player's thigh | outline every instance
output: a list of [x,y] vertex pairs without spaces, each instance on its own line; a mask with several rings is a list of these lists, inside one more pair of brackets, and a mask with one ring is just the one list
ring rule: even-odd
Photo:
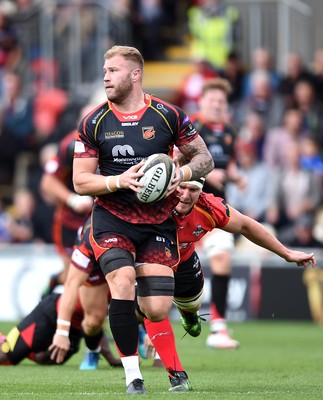
[[209,265],[212,272],[218,274],[229,274],[231,271],[231,252],[234,248],[234,236],[230,233],[219,229],[215,229],[208,233],[203,239],[202,245],[207,257],[209,261]]

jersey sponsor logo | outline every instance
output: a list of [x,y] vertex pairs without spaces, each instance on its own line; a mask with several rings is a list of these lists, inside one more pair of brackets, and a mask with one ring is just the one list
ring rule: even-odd
[[155,131],[153,126],[149,126],[151,127],[144,127],[142,128],[143,138],[147,140],[150,140],[155,138]]
[[84,153],[85,151],[85,147],[83,143],[79,141],[75,141],[75,145],[74,150],[75,153]]
[[93,123],[91,124],[96,124],[99,117],[102,115],[105,110],[103,109],[101,110],[100,111],[100,112],[93,117],[91,121]]
[[107,140],[119,138],[124,138],[124,131],[108,131],[110,132],[105,132],[105,139]]
[[120,155],[125,156],[129,155],[134,156],[135,154],[135,153],[133,149],[130,145],[116,145],[118,146],[114,146],[112,150],[112,156],[115,157],[119,156]]
[[138,122],[125,122],[121,123],[121,126],[136,126],[140,123]]
[[103,240],[107,243],[117,243],[118,241],[118,239],[116,238],[110,238],[106,240]]
[[122,118],[127,121],[128,120],[134,120],[138,119],[138,116],[136,115],[123,115]]
[[156,107],[157,107],[157,109],[161,111],[165,114],[169,113],[168,112],[168,111],[163,104],[159,103],[158,103]]
[[190,123],[185,129],[186,137],[194,136],[193,135],[197,132],[195,127]]
[[171,252],[171,250],[169,248],[165,247],[165,253],[166,257],[170,259],[172,255]]

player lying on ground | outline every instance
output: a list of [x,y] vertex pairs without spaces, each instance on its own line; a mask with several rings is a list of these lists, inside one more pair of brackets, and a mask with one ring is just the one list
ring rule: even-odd
[[[59,306],[61,295],[54,293],[43,298],[39,304],[15,327],[11,329],[7,336],[0,335],[0,365],[15,365],[27,358],[39,364],[55,364],[56,362],[50,358],[50,352],[48,348],[52,342],[56,330],[57,318],[57,310]],[[83,318],[83,310],[79,301],[72,316],[69,334],[70,348],[63,362],[66,362],[73,355],[78,352],[80,345],[80,341],[82,337],[81,322]],[[101,353],[111,366],[120,365],[120,361],[114,357],[109,347],[106,335],[104,335],[101,345]]]
[[[103,325],[107,316],[108,304],[108,300],[110,296],[109,289],[104,276],[99,266],[95,261],[89,239],[90,229],[90,217],[85,224],[82,231],[78,237],[78,242],[72,254],[64,289],[58,310],[57,329],[53,339],[53,344],[48,348],[51,352],[51,358],[59,363],[64,362],[66,353],[60,350],[63,349],[68,353],[70,346],[69,332],[73,315],[79,296],[82,307],[84,311],[84,316],[81,325],[87,349],[86,353],[80,368],[82,370],[96,369],[98,363],[101,350],[101,342],[104,336]],[[114,364],[121,365],[121,360],[114,360]]]

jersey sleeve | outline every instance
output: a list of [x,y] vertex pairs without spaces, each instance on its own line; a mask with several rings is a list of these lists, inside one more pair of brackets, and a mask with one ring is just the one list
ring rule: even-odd
[[230,220],[231,215],[229,206],[224,199],[220,197],[216,197],[212,194],[202,193],[199,199],[199,204],[208,211],[214,221],[217,228],[222,228],[226,226]]
[[179,116],[179,125],[178,134],[175,140],[175,144],[177,147],[182,146],[189,143],[197,137],[198,135],[197,131],[194,126],[189,117],[185,114],[183,110],[177,107],[175,108],[178,110]]
[[80,122],[79,126],[77,138],[75,142],[74,154],[74,158],[99,158],[98,150],[98,146],[95,139],[95,125],[90,123],[90,115],[88,115]]

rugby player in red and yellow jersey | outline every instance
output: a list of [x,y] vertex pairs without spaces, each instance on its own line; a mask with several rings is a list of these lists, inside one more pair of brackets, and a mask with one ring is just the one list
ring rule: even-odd
[[276,254],[289,262],[295,262],[299,266],[305,267],[309,265],[316,266],[315,254],[291,250],[283,245],[273,234],[262,225],[253,219],[242,214],[232,207],[222,198],[202,192],[204,177],[194,181],[180,183],[178,190],[180,200],[173,212],[173,217],[176,222],[180,249],[180,263],[175,274],[175,287],[174,302],[180,311],[183,327],[191,336],[199,336],[201,329],[200,319],[197,313],[201,306],[204,280],[201,265],[194,245],[206,234],[216,228],[232,233],[242,235],[254,243]]

